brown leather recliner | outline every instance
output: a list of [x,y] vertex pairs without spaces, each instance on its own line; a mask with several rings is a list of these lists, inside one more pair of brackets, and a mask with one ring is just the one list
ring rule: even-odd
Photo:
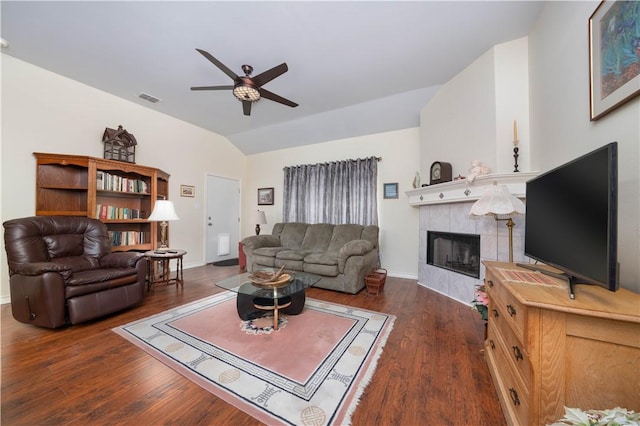
[[147,269],[147,264],[142,254],[135,252],[111,252],[111,245],[106,226],[98,220],[82,217],[52,216],[41,216],[9,220],[4,223],[4,236],[9,270],[12,312],[15,319],[24,323],[53,328],[69,324],[75,324],[113,313],[141,302]]

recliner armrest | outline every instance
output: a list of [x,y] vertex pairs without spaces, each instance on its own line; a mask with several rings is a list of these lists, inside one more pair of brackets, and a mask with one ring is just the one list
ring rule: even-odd
[[243,245],[251,250],[254,250],[261,247],[279,247],[281,244],[279,238],[272,235],[257,235],[244,238],[241,242]]
[[18,274],[28,276],[36,276],[41,275],[47,272],[56,272],[62,274],[65,279],[72,274],[71,267],[67,265],[58,264],[54,262],[36,262],[32,263],[28,263],[14,264],[12,269],[11,274]]
[[114,252],[109,254],[108,254],[99,259],[100,267],[105,268],[131,268],[135,267],[138,261],[145,257],[141,253],[133,252]]
[[364,255],[374,249],[374,245],[370,241],[364,240],[351,240],[341,247],[338,253],[338,268],[341,273],[344,272],[345,263],[350,256],[359,256]]

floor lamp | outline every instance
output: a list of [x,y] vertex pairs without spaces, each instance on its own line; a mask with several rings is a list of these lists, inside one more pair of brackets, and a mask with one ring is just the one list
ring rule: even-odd
[[472,205],[469,216],[472,218],[476,218],[484,216],[494,216],[496,221],[505,221],[509,231],[509,262],[513,263],[513,231],[514,223],[512,218],[516,215],[525,213],[525,206],[522,201],[510,193],[505,185],[497,185],[494,181],[494,184],[486,189],[482,197]]
[[167,200],[157,200],[154,205],[153,211],[147,220],[152,221],[156,221],[160,222],[161,233],[159,250],[167,250],[168,248],[166,234],[168,224],[167,221],[180,220],[176,213],[172,202]]

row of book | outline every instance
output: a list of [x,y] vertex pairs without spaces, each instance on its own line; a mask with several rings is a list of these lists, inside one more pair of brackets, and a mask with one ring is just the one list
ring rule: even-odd
[[146,210],[134,209],[123,207],[118,207],[107,205],[97,204],[96,211],[96,217],[99,219],[110,219],[114,220],[119,219],[121,220],[126,219],[146,219],[148,215]]
[[112,246],[127,246],[144,244],[148,244],[150,241],[150,232],[130,231],[108,231],[108,233]]
[[144,180],[134,179],[111,174],[103,171],[97,171],[97,190],[125,192],[140,193],[149,193],[149,185]]

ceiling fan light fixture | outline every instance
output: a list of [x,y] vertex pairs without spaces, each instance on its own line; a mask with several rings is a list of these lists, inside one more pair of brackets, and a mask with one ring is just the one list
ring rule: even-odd
[[259,100],[261,96],[258,89],[252,85],[245,82],[240,82],[234,86],[233,93],[236,98],[241,101],[246,101],[255,102]]

